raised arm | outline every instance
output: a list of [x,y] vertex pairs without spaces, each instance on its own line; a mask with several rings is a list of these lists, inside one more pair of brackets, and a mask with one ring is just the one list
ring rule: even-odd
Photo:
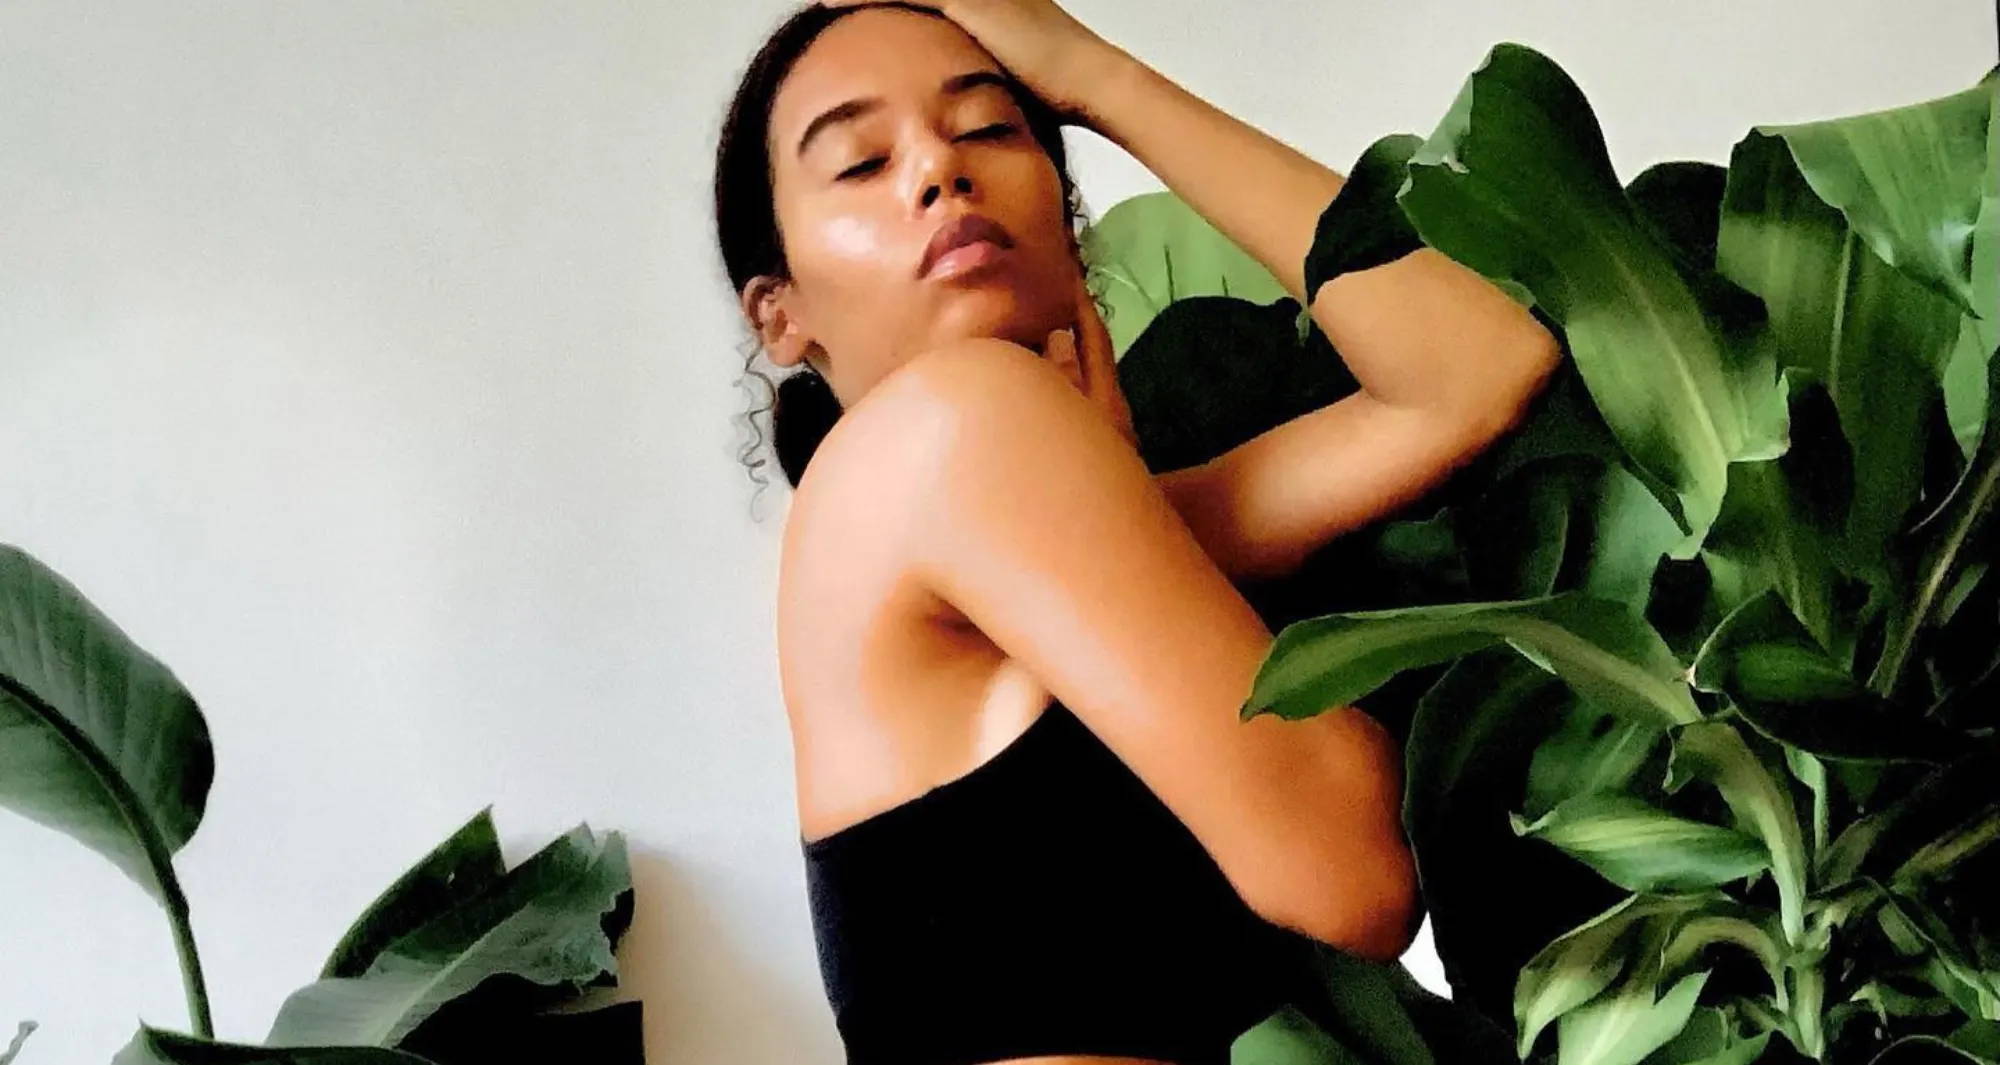
[[1266,266],[1311,315],[1362,387],[1355,395],[1294,419],[1191,472],[1176,498],[1200,498],[1215,542],[1236,544],[1239,557],[1256,560],[1243,572],[1264,576],[1286,573],[1318,546],[1417,499],[1514,425],[1561,357],[1556,339],[1527,311],[1484,278],[1433,249],[1423,248],[1384,265],[1338,276],[1307,298],[1302,271],[1320,216],[1346,181],[1342,175],[1209,104],[1122,50],[1106,45],[1090,49],[1100,63],[1088,101],[1087,125],[1131,153],[1210,223]]
[[1303,722],[1262,715],[1244,723],[1238,713],[1273,636],[1191,535],[1132,450],[1055,369],[1011,342],[980,338],[921,355],[893,373],[844,417],[836,437],[895,439],[899,453],[925,456],[910,484],[884,488],[885,527],[906,542],[912,582],[960,611],[1004,652],[1021,662],[1118,755],[1193,832],[1251,908],[1275,923],[1368,958],[1397,958],[1410,942],[1417,905],[1414,867],[1400,825],[1401,756],[1385,729],[1355,708],[1336,708]]

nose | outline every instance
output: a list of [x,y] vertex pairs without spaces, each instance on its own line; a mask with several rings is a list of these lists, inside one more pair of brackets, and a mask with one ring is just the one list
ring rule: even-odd
[[916,171],[920,207],[927,210],[942,194],[946,182],[960,195],[970,194],[972,190],[971,178],[962,171],[962,155],[950,141],[933,140]]
[[[935,183],[926,182],[922,199],[922,205],[927,208],[941,195],[941,186]],[[961,174],[953,177],[952,182],[954,189],[961,194],[970,194],[972,186],[969,178]]]

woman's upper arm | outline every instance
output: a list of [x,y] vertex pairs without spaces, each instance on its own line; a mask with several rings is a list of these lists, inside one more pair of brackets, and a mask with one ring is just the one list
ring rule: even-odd
[[928,449],[905,533],[914,580],[960,611],[1005,653],[1023,664],[1132,768],[1206,847],[1249,905],[1276,922],[1361,949],[1384,940],[1372,921],[1397,922],[1393,908],[1411,882],[1400,826],[1400,755],[1372,718],[1339,710],[1298,722],[1263,714],[1245,723],[1238,712],[1273,638],[1260,617],[1210,559],[1139,458],[1071,385],[1024,347],[989,339],[917,360],[901,370],[907,409],[880,412],[913,427],[909,446]]

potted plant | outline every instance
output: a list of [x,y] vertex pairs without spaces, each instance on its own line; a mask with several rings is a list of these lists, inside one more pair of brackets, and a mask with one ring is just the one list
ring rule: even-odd
[[[616,985],[615,947],[631,921],[633,896],[623,836],[578,826],[510,870],[503,861],[489,811],[481,811],[387,889],[347,930],[315,981],[288,997],[261,1046],[216,1042],[190,912],[172,861],[200,825],[213,773],[209,732],[196,701],[165,665],[143,650],[68,581],[15,545],[0,546],[0,805],[71,836],[110,860],[165,909],[181,963],[189,1014],[187,1033],[145,1025],[113,1061],[119,1065],[475,1065],[526,1053],[529,1059],[641,1064],[640,1002],[576,1011],[585,990]],[[5,1057],[15,1058],[32,1026],[24,1025]]]
[[[1518,428],[1410,509],[1330,543],[1293,575],[1243,589],[1278,636],[1241,711],[1300,718],[1359,701],[1405,741],[1407,829],[1452,1001],[1416,988],[1401,968],[1328,956],[1328,1001],[1301,1005],[1324,1042],[1258,1045],[1297,1061],[1551,1061],[1566,1065],[1722,1065],[1731,1061],[2000,1062],[2000,631],[1993,510],[2000,486],[2000,67],[1963,92],[1897,109],[1750,131],[1727,164],[1662,162],[1621,186],[1582,91],[1533,48],[1504,43],[1490,50],[1429,138],[1396,134],[1371,144],[1322,216],[1304,269],[1308,288],[1428,246],[1481,273],[1551,328],[1568,357]],[[1244,263],[1219,252],[1167,297],[1134,298],[1162,257],[1142,225],[1111,226],[1097,280],[1124,324],[1119,369],[1151,469],[1195,463],[1357,387],[1296,301],[1242,283]]]

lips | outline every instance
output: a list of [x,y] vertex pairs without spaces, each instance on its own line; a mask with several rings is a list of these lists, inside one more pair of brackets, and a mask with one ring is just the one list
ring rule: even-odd
[[1002,225],[984,215],[968,212],[945,223],[935,231],[927,244],[916,271],[919,277],[926,275],[939,258],[953,249],[984,240],[1005,248],[1013,248],[1013,238]]

